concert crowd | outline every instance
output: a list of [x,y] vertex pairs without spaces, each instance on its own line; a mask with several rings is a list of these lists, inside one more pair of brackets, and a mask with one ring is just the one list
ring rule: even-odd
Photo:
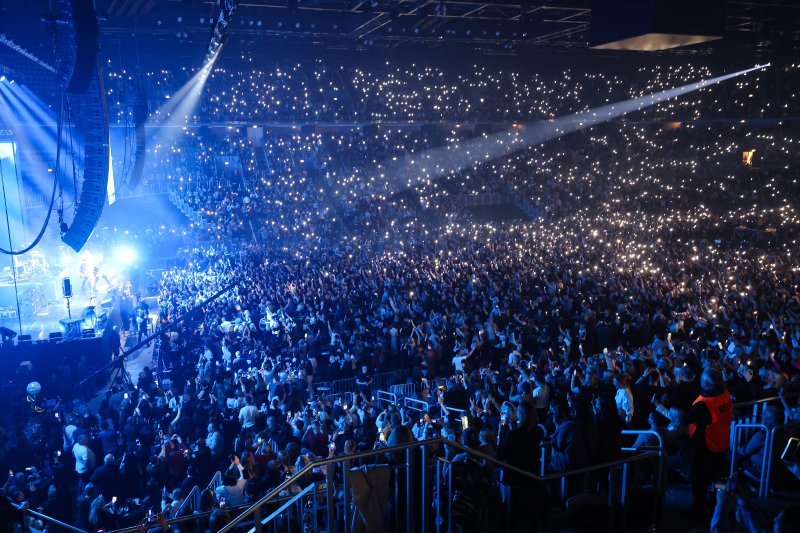
[[[415,172],[413,157],[439,147],[455,162],[461,145],[469,141],[500,142],[488,131],[449,124],[424,129],[393,126],[307,133],[276,131],[257,141],[235,127],[219,132],[189,128],[170,146],[157,146],[148,165],[169,182],[174,201],[194,213],[175,265],[165,270],[158,284],[155,328],[166,326],[156,342],[153,362],[129,383],[115,381],[95,410],[82,401],[66,402],[31,416],[41,436],[26,431],[2,435],[0,464],[11,471],[3,490],[10,499],[87,530],[109,530],[157,516],[163,519],[209,510],[208,527],[214,532],[233,516],[230,510],[257,500],[312,461],[441,436],[535,474],[561,472],[619,459],[627,448],[663,447],[669,456],[669,484],[691,486],[690,519],[720,531],[745,515],[784,525],[798,515],[796,506],[762,506],[727,485],[712,495],[708,487],[727,474],[729,452],[713,402],[736,404],[774,397],[760,422],[772,428],[800,418],[793,394],[800,390],[800,271],[797,266],[797,131],[779,123],[666,124],[659,118],[782,117],[796,109],[795,66],[787,66],[783,77],[772,74],[697,93],[636,115],[650,124],[611,122],[457,170]],[[713,74],[701,66],[644,70],[633,85],[624,76],[525,77],[484,68],[466,74],[419,66],[367,70],[318,64],[242,73],[217,69],[210,79],[200,111],[220,122],[236,117],[301,120],[529,120],[545,118],[651,92]],[[492,525],[488,514],[472,511],[482,530],[543,528],[557,499],[609,490],[605,478],[589,475],[564,490],[502,474],[498,482],[487,462],[491,486],[514,487],[530,497],[530,507]],[[741,482],[760,478],[765,447],[756,433],[735,454]],[[775,490],[796,491],[798,469],[792,458],[772,461]],[[475,199],[518,214],[515,220],[484,221],[473,207]],[[148,73],[151,94],[172,92],[178,72]],[[377,391],[401,384],[413,404],[381,402]],[[779,110],[766,107],[776,87],[781,87],[785,105]],[[502,509],[503,489],[487,497],[486,509]],[[184,503],[195,486],[201,494],[199,507],[188,511]],[[451,446],[433,452],[450,460],[462,460]]]

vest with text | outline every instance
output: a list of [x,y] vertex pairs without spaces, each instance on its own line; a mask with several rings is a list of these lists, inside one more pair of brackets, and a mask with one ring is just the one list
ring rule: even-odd
[[[693,405],[701,402],[705,404],[711,416],[711,421],[705,429],[705,444],[708,450],[712,452],[723,452],[728,450],[730,446],[730,426],[732,419],[732,401],[729,393],[726,391],[714,397],[698,396]],[[697,428],[697,424],[689,424],[689,435],[693,437]]]

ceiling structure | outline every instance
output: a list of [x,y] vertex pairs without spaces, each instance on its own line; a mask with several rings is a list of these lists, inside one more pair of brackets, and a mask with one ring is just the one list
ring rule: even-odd
[[[499,56],[526,57],[534,51],[581,52],[588,47],[592,0],[240,0],[228,26],[226,47],[238,57],[298,52],[314,49],[333,51],[374,50],[418,55],[440,53],[457,63],[467,59],[451,52]],[[186,64],[195,64],[202,58],[209,40],[212,18],[219,12],[218,0],[94,0],[101,19],[101,52],[109,58],[131,54],[161,62],[167,57]],[[725,38],[718,41],[679,48],[663,53],[678,54],[706,54],[721,50],[755,54],[800,49],[800,3],[796,0],[728,0]],[[47,62],[53,59],[53,47],[41,18],[50,10],[51,0],[29,0],[0,5],[0,16],[5,25],[0,31],[22,48]],[[0,43],[0,64],[9,65],[9,55],[21,58],[19,53]]]
[[[426,48],[453,45],[486,51],[505,50],[514,53],[534,47],[586,48],[591,20],[591,2],[587,0],[498,0],[488,1],[466,0],[241,0],[229,29],[231,38],[245,45],[249,42],[268,44],[272,42],[311,44],[332,48],[372,47],[397,48],[401,47]],[[213,1],[161,0],[97,0],[98,10],[108,15],[102,29],[106,35],[127,35],[132,29],[143,28],[155,39],[178,40],[207,36],[214,5]],[[728,44],[797,46],[800,41],[800,3],[795,0],[729,0],[727,18]],[[686,48],[683,52],[705,52],[724,44],[709,45]]]

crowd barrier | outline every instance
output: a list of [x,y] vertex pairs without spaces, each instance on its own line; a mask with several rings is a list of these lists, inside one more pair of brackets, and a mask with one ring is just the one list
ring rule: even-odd
[[376,394],[376,400],[382,404],[390,405],[397,405],[397,396],[390,392],[379,390]]
[[422,400],[410,397],[405,397],[403,400],[403,406],[407,409],[419,412],[426,411],[429,409],[428,403]]
[[[787,438],[793,431],[800,431],[800,422],[792,422],[787,424],[783,424],[770,427],[762,423],[735,423],[731,425],[730,476],[741,466],[738,460],[741,456],[739,448],[742,443],[742,435],[746,433],[750,439],[758,432],[764,432],[765,436],[764,444],[761,451],[761,469],[758,481],[758,496],[766,498],[770,492],[774,461],[776,434],[782,434]],[[781,448],[787,443],[784,439],[777,443]]]
[[394,395],[399,398],[411,397],[415,397],[416,393],[416,386],[412,383],[405,383],[403,384],[389,385],[388,391]]

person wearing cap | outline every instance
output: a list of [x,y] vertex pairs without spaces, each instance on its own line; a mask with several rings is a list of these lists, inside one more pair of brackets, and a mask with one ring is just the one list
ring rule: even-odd
[[704,518],[708,509],[707,492],[711,482],[725,474],[726,456],[730,447],[730,427],[732,419],[732,401],[730,393],[726,389],[721,372],[714,368],[707,368],[701,376],[701,392],[686,415],[690,439],[690,462],[693,502],[690,510],[698,516]]

